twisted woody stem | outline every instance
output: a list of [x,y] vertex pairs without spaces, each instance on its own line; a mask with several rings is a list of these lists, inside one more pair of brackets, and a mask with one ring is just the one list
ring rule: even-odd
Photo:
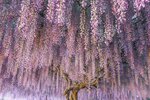
[[[85,80],[87,81],[83,81],[79,82],[75,81],[74,82],[70,79],[68,74],[64,73],[63,72],[64,76],[65,79],[69,85],[68,86],[64,92],[64,96],[65,95],[67,100],[78,100],[78,92],[82,89],[87,88],[91,87],[89,88],[93,87],[97,88],[98,86],[99,81],[103,78],[104,75],[101,75],[92,79],[89,81]],[[101,69],[100,72],[102,71]]]

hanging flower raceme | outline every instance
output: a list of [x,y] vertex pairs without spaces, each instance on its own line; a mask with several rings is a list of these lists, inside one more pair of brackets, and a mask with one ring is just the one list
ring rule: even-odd
[[113,18],[111,14],[107,14],[106,16],[105,29],[105,43],[108,45],[109,42],[111,42],[113,37],[115,33],[113,27],[113,21],[112,23],[113,19]]
[[56,5],[58,1],[59,0],[49,0],[48,2],[47,11],[47,15],[46,15],[49,22],[51,23],[55,23],[56,17]]
[[47,14],[47,19],[51,22],[49,23],[58,24],[61,26],[65,25],[68,21],[66,20],[69,20],[67,17],[71,16],[67,14],[69,14],[71,10],[72,0],[68,1],[69,0],[50,0],[48,1]]
[[57,42],[62,43],[60,42],[62,38],[63,36],[64,38],[65,31],[71,24],[71,19],[70,21],[71,17],[72,4],[72,0],[50,0],[48,1],[47,10],[46,19],[48,20],[47,25],[48,28],[45,30],[47,30],[48,38],[49,36],[51,43],[49,44],[59,43]]
[[87,5],[87,0],[82,0],[81,3],[81,5],[84,9]]
[[80,18],[80,32],[81,36],[85,35],[85,26],[86,18],[86,14],[85,10],[87,9],[83,8],[81,9]]
[[65,6],[66,0],[59,0],[59,4],[57,5],[58,7],[57,12],[58,20],[58,24],[63,25],[65,24],[65,18],[66,14],[65,16],[66,4]]
[[35,9],[38,9],[36,10],[41,11],[44,5],[44,0],[34,0],[33,3],[35,7]]
[[148,31],[147,31],[149,42],[148,44],[150,45],[150,6],[148,5],[147,4],[146,11],[148,12],[147,14],[147,18],[148,28],[147,26],[148,30],[147,28]]
[[146,3],[150,2],[150,0],[135,0],[134,5],[136,10],[138,10],[138,11],[142,8],[144,8]]
[[[19,33],[24,38],[32,38],[30,37],[34,38],[31,36],[34,36],[35,32],[34,32],[36,24],[36,18],[37,18],[35,10],[30,3],[30,0],[23,0],[21,5],[20,16],[18,20],[17,25]],[[31,13],[26,13],[29,12]]]
[[98,0],[91,0],[91,21],[90,19],[91,27],[91,32],[93,33],[91,33],[93,36],[93,41],[94,43],[98,40],[96,38],[99,34],[98,28],[99,28],[98,26],[99,22],[98,13]]
[[82,0],[81,4],[81,8],[80,19],[80,29],[81,33],[80,31],[81,36],[85,35],[86,31],[86,24],[85,26],[86,22],[86,11],[87,1],[86,0]]
[[99,1],[98,6],[100,15],[101,14],[103,14],[105,12],[107,7],[106,2],[105,0],[97,0]]
[[[30,56],[31,50],[35,36],[36,32],[37,24],[37,13],[34,6],[33,7],[34,2],[33,5],[30,0],[23,0],[21,4],[20,17],[18,18],[17,25],[18,36],[17,37],[15,46],[16,56],[16,61],[15,63],[16,67],[22,67],[20,66],[24,67],[28,66],[28,65],[30,61]],[[31,13],[26,13],[29,12]]]
[[71,20],[72,12],[72,6],[74,2],[74,0],[66,0],[66,6],[65,15],[68,15],[66,16],[65,17],[65,22],[67,27],[69,28],[71,24]]
[[128,4],[126,0],[112,0],[113,8],[112,7],[113,12],[119,22],[120,20],[121,24],[123,22],[126,20],[126,13],[128,6]]

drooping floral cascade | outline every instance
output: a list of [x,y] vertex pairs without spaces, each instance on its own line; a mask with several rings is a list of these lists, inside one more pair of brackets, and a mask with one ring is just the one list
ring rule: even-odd
[[[97,88],[91,88],[91,86],[80,91],[79,95],[79,99],[83,100],[102,99],[111,100],[109,99],[118,100],[144,99],[149,97],[150,87],[150,4],[150,0],[4,0],[0,2],[0,91],[2,95],[9,93],[18,96],[25,96],[29,98],[34,98],[39,99],[44,98],[43,100],[56,99],[53,97],[58,97],[62,100],[64,99],[63,93],[66,88],[71,87],[71,84],[76,87],[76,84],[83,83],[98,77],[103,73],[104,75],[98,83]],[[64,73],[75,84],[66,82],[63,76]],[[101,73],[100,69],[103,69]],[[93,82],[89,82],[90,85]]]

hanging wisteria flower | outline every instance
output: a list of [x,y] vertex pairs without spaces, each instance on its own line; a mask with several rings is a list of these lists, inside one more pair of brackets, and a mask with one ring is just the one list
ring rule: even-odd
[[128,4],[126,0],[112,0],[113,8],[112,7],[113,12],[119,22],[120,21],[122,24],[126,19],[126,12],[128,8]]
[[58,24],[63,25],[65,24],[65,18],[66,14],[65,16],[66,5],[64,4],[66,4],[66,0],[60,0],[59,3],[59,5],[57,6],[59,6],[57,10],[58,14]]
[[99,34],[98,27],[99,22],[98,11],[98,0],[92,0],[91,3],[91,21],[90,19],[91,27],[91,34],[93,35],[94,43],[98,40],[96,39]]
[[84,9],[87,5],[87,0],[82,0],[81,3],[81,5]]
[[48,21],[50,21],[50,23],[54,23],[56,19],[56,8],[57,0],[49,0],[48,2],[47,13],[46,18],[47,16]]
[[150,0],[135,0],[134,5],[136,10],[137,8],[138,12],[141,8],[144,8],[146,3],[150,2]]

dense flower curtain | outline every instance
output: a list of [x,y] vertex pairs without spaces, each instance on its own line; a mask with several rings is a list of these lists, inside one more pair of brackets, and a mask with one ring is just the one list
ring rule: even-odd
[[73,100],[133,100],[133,99],[137,100],[148,99],[150,90],[150,0],[1,0],[0,3],[0,93],[5,96],[8,93],[12,94],[14,98],[20,97],[24,97],[29,99],[44,100],[64,99]]

